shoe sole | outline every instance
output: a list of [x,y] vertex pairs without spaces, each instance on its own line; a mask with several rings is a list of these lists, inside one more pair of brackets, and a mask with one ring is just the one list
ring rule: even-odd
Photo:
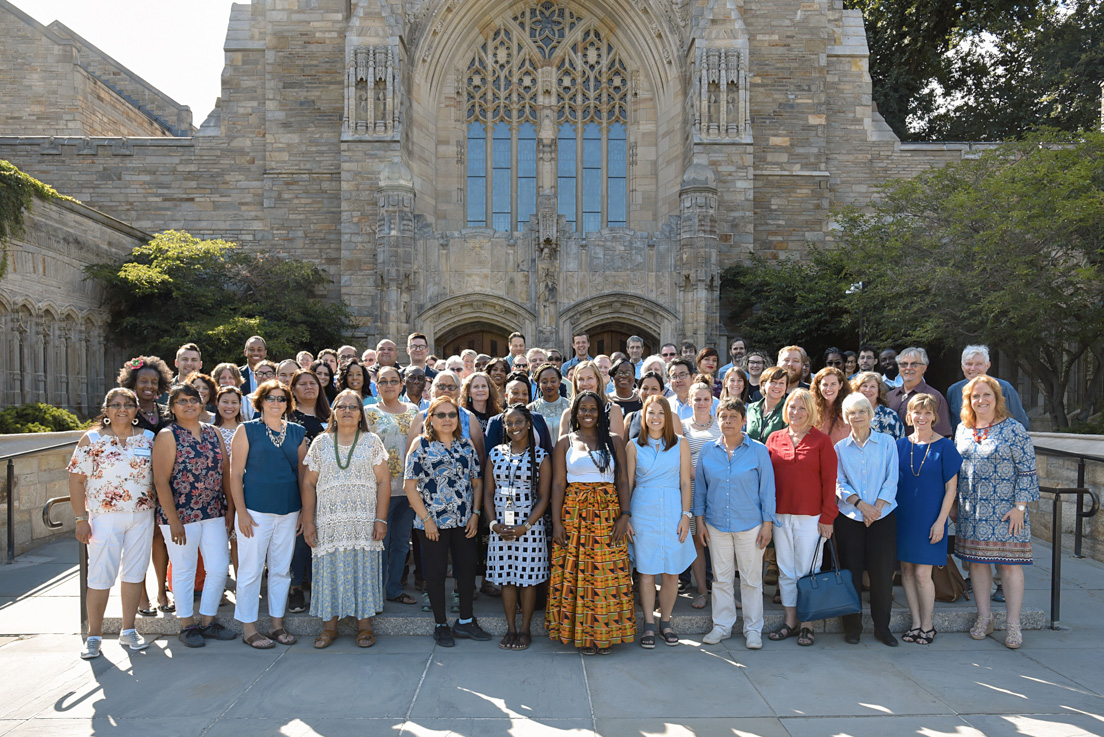
[[120,643],[122,647],[128,648],[133,651],[140,651],[148,648],[153,641],[147,640],[143,644],[137,645],[131,645],[127,643]]

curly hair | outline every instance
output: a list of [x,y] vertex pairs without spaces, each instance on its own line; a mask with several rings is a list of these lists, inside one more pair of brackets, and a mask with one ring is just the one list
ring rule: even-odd
[[338,376],[338,389],[342,391],[353,388],[348,385],[348,378],[353,367],[359,368],[362,373],[364,383],[360,390],[353,390],[358,392],[363,399],[370,394],[370,388],[371,376],[368,371],[357,358],[352,358],[347,361],[339,365]]
[[120,370],[117,376],[117,386],[133,390],[136,385],[138,374],[142,371],[148,370],[153,371],[158,375],[158,392],[162,394],[167,393],[172,386],[173,374],[171,370],[163,360],[156,356],[138,356],[127,361]]
[[101,428],[109,426],[104,421],[107,416],[107,404],[111,401],[112,397],[120,394],[131,400],[135,407],[136,413],[138,406],[138,400],[137,396],[133,390],[125,387],[114,387],[107,392],[103,401],[99,415],[92,420],[93,425]]

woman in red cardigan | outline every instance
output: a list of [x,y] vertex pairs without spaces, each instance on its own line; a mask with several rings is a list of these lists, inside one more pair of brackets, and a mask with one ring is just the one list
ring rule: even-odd
[[783,411],[789,426],[771,434],[766,443],[772,462],[776,481],[776,520],[774,539],[779,569],[779,584],[781,600],[785,610],[785,625],[768,635],[771,640],[780,641],[796,635],[800,646],[814,645],[814,635],[809,622],[797,623],[797,579],[819,568],[822,539],[830,538],[838,508],[836,501],[837,457],[830,436],[816,429],[817,413],[814,397],[807,389],[795,389],[788,398]]

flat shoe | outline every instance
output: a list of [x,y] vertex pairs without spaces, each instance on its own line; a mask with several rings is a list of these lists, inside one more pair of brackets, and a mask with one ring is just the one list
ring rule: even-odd
[[519,651],[524,650],[529,648],[532,641],[531,633],[527,632],[519,632],[512,645],[511,649]]
[[697,609],[704,609],[708,603],[709,598],[708,594],[699,594],[693,601],[691,604],[692,608]]
[[366,648],[373,646],[375,644],[376,640],[373,629],[370,627],[358,630],[356,641],[357,647]]
[[280,628],[271,632],[268,636],[269,639],[284,645],[290,646],[298,642],[298,638],[286,631],[286,629]]
[[790,627],[789,625],[783,624],[778,630],[768,633],[768,639],[772,641],[782,641],[795,636],[799,633],[798,632],[796,627]]
[[416,599],[405,592],[396,597],[387,599],[387,601],[408,605],[412,605],[417,603]]
[[155,617],[157,614],[157,609],[153,607],[149,607],[144,609],[140,608],[136,611],[140,616],[147,617]]
[[516,638],[518,636],[516,632],[507,632],[500,641],[498,648],[506,650],[512,649]]
[[[273,648],[276,644],[267,637],[259,632],[256,632],[249,636],[243,636],[242,639],[243,643],[255,649],[264,650]],[[259,644],[263,642],[267,642],[267,644]]]
[[809,628],[801,628],[798,634],[797,642],[799,646],[809,647],[815,644],[815,637],[813,631]]
[[323,649],[331,645],[337,636],[336,630],[324,629],[315,640],[313,644],[314,648],[319,649]]

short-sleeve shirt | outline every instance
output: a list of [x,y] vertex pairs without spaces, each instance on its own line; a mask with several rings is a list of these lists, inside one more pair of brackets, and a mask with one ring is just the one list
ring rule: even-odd
[[[419,437],[406,459],[404,479],[417,481],[417,488],[428,513],[432,515],[438,528],[442,529],[463,527],[473,512],[473,490],[471,481],[481,477],[480,464],[473,445],[465,438],[455,439],[447,449],[442,442]],[[416,516],[414,523],[416,529],[424,529],[424,521]]]
[[[176,457],[169,481],[169,485],[181,524],[188,524],[208,519],[225,517],[227,509],[226,497],[223,488],[223,445],[221,435],[213,425],[201,423],[201,436],[198,440],[187,430],[174,423],[167,428],[172,432],[176,447]],[[163,507],[159,506],[156,515],[158,524],[168,524]]]
[[152,462],[153,432],[136,430],[121,445],[115,436],[103,436],[97,431],[88,432],[89,445],[77,446],[67,467],[68,472],[86,476],[86,509],[93,514],[153,510],[156,505],[153,485]]

